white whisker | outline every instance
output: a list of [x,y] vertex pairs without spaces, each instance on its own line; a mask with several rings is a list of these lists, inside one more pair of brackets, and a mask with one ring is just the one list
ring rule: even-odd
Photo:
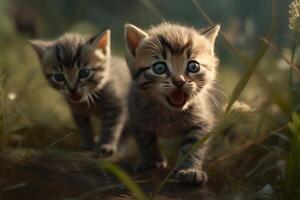
[[89,94],[90,100],[92,104],[95,104],[93,96],[90,92]]
[[213,102],[216,106],[216,107],[220,109],[221,108],[220,104],[216,98],[206,91],[203,93],[206,94]]
[[222,91],[216,88],[213,87],[209,88],[212,89],[218,92],[224,96],[224,97],[228,98],[228,96]]
[[88,98],[87,101],[88,107],[90,107],[92,103],[93,105],[94,103],[94,101],[90,92],[88,92],[86,93]]
[[88,97],[86,102],[87,102],[88,109],[90,106],[90,101],[88,93],[87,94],[87,98]]
[[99,99],[99,97],[98,93],[94,92],[91,92],[92,95],[97,99]]

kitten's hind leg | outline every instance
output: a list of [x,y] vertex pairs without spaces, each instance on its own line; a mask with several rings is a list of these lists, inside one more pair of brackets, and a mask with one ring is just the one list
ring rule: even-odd
[[[207,147],[207,142],[203,144],[202,144],[199,148],[189,155],[185,160],[180,163],[177,163],[175,167],[176,168],[174,176],[178,180],[183,183],[191,184],[204,185],[207,181],[208,178],[206,173],[202,170],[202,165],[206,151]],[[194,129],[189,132],[189,133],[183,140],[181,146],[179,154],[179,158],[186,154],[194,144],[202,138],[207,133],[200,129]]]
[[85,150],[93,150],[94,148],[94,137],[91,125],[90,117],[89,116],[81,115],[83,114],[73,112],[73,117],[76,124],[80,132],[82,140],[81,143],[82,148]]
[[141,156],[141,160],[137,167],[136,171],[140,172],[143,171],[150,169],[163,169],[167,167],[167,163],[166,159],[164,159],[159,150],[157,135],[154,133],[149,131],[149,132],[143,130],[143,132],[141,129],[133,128],[132,130],[134,134],[135,138],[140,150]]

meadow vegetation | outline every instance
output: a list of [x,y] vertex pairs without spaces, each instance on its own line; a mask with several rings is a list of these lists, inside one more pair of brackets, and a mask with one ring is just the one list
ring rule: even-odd
[[[38,166],[45,169],[44,173],[53,173],[44,162],[56,164],[54,168],[60,170],[59,162],[69,170],[57,172],[57,177],[64,175],[69,178],[77,175],[72,173],[83,166],[82,176],[74,178],[74,182],[78,183],[75,188],[80,188],[80,183],[87,185],[81,191],[61,193],[60,199],[95,199],[105,194],[109,200],[111,194],[130,194],[138,199],[156,198],[170,199],[174,197],[167,192],[175,188],[180,199],[185,199],[184,195],[190,195],[189,199],[197,199],[197,191],[210,199],[280,199],[293,200],[300,199],[300,50],[299,46],[300,36],[300,0],[289,1],[273,0],[251,1],[228,1],[225,7],[220,1],[208,1],[192,0],[186,7],[187,1],[179,1],[168,7],[171,1],[130,0],[132,10],[124,10],[124,4],[120,5],[113,1],[100,4],[95,1],[77,1],[77,4],[71,4],[66,1],[2,0],[0,4],[0,90],[1,120],[0,129],[0,199],[8,193],[15,193],[32,183],[19,173],[15,173],[12,169],[26,169],[26,161],[31,166]],[[219,69],[219,84],[224,93],[220,93],[225,102],[224,106],[218,105],[224,112],[218,125],[207,137],[198,142],[190,152],[210,137],[214,137],[205,166],[210,178],[204,192],[198,188],[188,189],[184,186],[178,186],[170,176],[171,167],[166,171],[137,176],[132,173],[137,154],[134,149],[123,147],[126,151],[119,157],[112,160],[96,160],[80,151],[79,136],[63,98],[55,91],[48,86],[42,75],[37,58],[28,43],[29,39],[35,37],[52,38],[66,31],[77,31],[83,33],[94,33],[110,25],[113,33],[113,51],[123,57],[122,24],[127,21],[145,26],[159,22],[164,19],[199,26],[208,26],[217,22],[222,23],[222,32],[217,41],[217,49],[221,62]],[[161,145],[165,154],[173,161],[176,156],[176,147],[178,142],[176,138],[172,140],[161,140]],[[97,173],[104,176],[112,174],[116,178],[101,180]],[[172,12],[181,13],[181,18]],[[18,175],[24,179],[18,180]],[[14,173],[9,176],[6,172]]]

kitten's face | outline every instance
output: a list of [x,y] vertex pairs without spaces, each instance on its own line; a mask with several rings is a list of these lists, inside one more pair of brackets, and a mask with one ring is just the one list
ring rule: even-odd
[[204,31],[200,32],[193,29],[171,24],[163,24],[153,28],[146,32],[132,25],[125,25],[125,36],[127,47],[127,61],[133,77],[138,85],[145,95],[154,99],[163,105],[173,110],[185,110],[192,103],[196,96],[207,93],[206,89],[212,85],[215,79],[216,73],[216,68],[218,61],[214,54],[214,42],[220,28],[219,24]]
[[110,31],[108,30],[101,34],[89,39],[79,35],[68,34],[63,36],[57,40],[48,42],[42,41],[32,41],[31,43],[38,55],[46,78],[51,86],[59,91],[70,101],[74,103],[85,102],[83,101],[92,102],[97,98],[97,91],[102,88],[106,81],[110,58]]

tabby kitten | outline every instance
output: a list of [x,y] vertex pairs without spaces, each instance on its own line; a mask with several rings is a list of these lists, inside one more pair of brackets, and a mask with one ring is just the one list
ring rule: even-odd
[[[32,41],[30,42],[39,57],[43,72],[49,84],[54,88],[62,93],[66,100],[69,106],[75,122],[78,127],[82,137],[82,145],[84,149],[91,150],[95,148],[97,153],[107,156],[113,154],[116,150],[119,138],[125,123],[127,112],[127,96],[130,83],[130,75],[127,67],[125,61],[119,58],[111,58],[110,45],[110,30],[107,30],[102,33],[93,37],[87,37],[77,34],[66,34],[53,41]],[[95,144],[90,119],[92,114],[101,118],[102,125],[100,141]]]
[[[216,74],[216,67],[219,62],[214,53],[214,43],[220,29],[219,24],[204,30],[197,30],[193,28],[167,23],[163,23],[146,31],[130,24],[125,25],[126,56],[128,65],[134,80],[131,86],[129,97],[129,113],[132,129],[141,152],[142,159],[138,169],[143,170],[150,168],[164,168],[168,165],[159,151],[157,137],[162,136],[171,137],[179,133],[183,138],[178,158],[188,152],[191,146],[208,133],[212,129],[216,118],[213,106],[210,98],[213,98],[211,91],[215,82]],[[174,177],[184,183],[199,184],[204,184],[207,180],[207,175],[202,169],[202,162],[204,158],[207,147],[207,142],[188,157],[184,162],[176,164]]]

